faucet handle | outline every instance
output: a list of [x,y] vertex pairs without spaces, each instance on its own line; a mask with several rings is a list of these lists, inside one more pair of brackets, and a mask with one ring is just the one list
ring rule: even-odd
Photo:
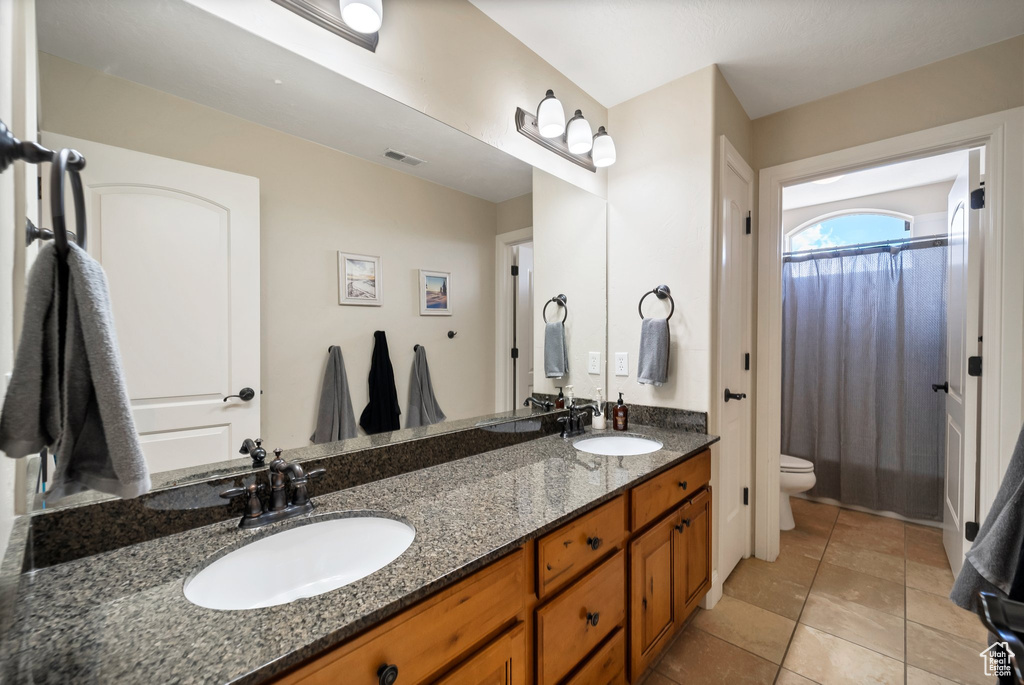
[[326,475],[326,468],[320,468],[307,473],[306,476],[307,479],[314,479],[319,478]]
[[248,494],[248,488],[242,487],[235,487],[220,493],[220,497],[228,500],[232,499]]

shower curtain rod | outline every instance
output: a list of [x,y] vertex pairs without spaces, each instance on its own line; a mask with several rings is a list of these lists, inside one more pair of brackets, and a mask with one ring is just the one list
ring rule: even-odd
[[896,252],[906,250],[944,246],[948,244],[948,238],[944,236],[931,236],[923,238],[915,238],[893,241],[866,243],[834,248],[821,248],[810,250],[784,253],[783,262],[800,262],[808,260],[885,252]]

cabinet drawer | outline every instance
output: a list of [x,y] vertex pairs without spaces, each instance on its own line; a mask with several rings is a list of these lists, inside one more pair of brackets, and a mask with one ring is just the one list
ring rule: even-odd
[[710,452],[706,451],[633,488],[631,492],[631,529],[636,531],[658,518],[670,509],[699,490],[710,482]]
[[521,549],[399,615],[367,633],[318,658],[282,679],[284,683],[322,684],[345,683],[355,685],[377,685],[378,669],[383,665],[395,665],[400,673],[400,682],[418,683],[435,674],[511,621],[525,607],[525,555]]
[[625,685],[626,659],[625,629],[618,629],[600,649],[567,681],[565,685]]
[[625,497],[620,497],[578,518],[537,541],[538,597],[543,598],[581,575],[603,556],[623,543],[626,536],[626,522]]
[[519,623],[464,662],[453,671],[437,681],[434,685],[526,685],[528,670],[525,628],[524,623]]
[[625,616],[625,552],[621,550],[612,557],[568,588],[536,612],[537,673],[539,685],[552,685],[561,679],[612,632],[623,624]]

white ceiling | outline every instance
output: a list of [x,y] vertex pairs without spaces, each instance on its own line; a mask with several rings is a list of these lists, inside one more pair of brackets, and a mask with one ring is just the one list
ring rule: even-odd
[[[532,188],[532,168],[526,163],[381,94],[205,12],[181,0],[37,0],[36,7],[40,50],[237,116],[496,203],[528,193]],[[381,157],[388,147],[429,162],[415,168]],[[325,31],[310,22],[309,31]],[[268,2],[273,11],[288,12]]]
[[868,169],[845,175],[835,181],[825,184],[812,182],[783,188],[783,209],[787,210],[838,201],[954,180],[967,161],[967,151],[959,151],[941,155]]
[[473,4],[608,108],[716,62],[751,118],[755,118],[871,82],[1024,33],[1024,2],[1017,0],[470,0]]

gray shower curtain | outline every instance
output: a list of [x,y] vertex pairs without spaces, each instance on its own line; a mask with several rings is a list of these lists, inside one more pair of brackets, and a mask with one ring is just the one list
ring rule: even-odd
[[944,464],[945,393],[932,391],[931,384],[946,382],[946,317],[947,247],[941,242],[924,247],[895,246],[883,249],[786,257],[783,270],[783,343],[782,452],[813,461],[818,484],[808,494],[919,519],[941,520]]

